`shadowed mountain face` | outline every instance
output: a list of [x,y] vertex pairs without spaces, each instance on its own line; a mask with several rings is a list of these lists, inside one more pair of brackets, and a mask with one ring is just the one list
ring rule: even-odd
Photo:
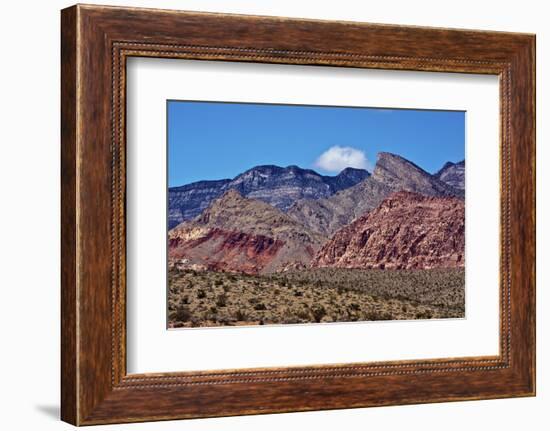
[[373,174],[361,182],[329,197],[315,200],[307,199],[302,199],[296,202],[288,211],[288,215],[313,231],[329,236],[358,217],[375,208],[387,197],[392,193],[403,190],[418,193],[429,196],[454,196],[464,198],[464,191],[453,187],[445,183],[435,176],[430,174],[411,162],[399,156],[388,153],[380,153]]
[[206,209],[212,200],[220,196],[227,187],[231,180],[227,179],[212,181],[201,181],[178,187],[169,188],[168,223],[170,229],[176,226],[183,221],[192,219]]
[[209,206],[211,202],[230,189],[237,190],[242,196],[263,201],[285,212],[299,199],[316,199],[328,197],[339,191],[346,189],[362,181],[369,176],[368,172],[361,169],[347,168],[336,176],[323,176],[312,170],[291,166],[285,168],[271,165],[254,167],[231,180],[202,181],[178,187],[169,188],[169,230],[183,221],[193,219]]
[[379,207],[367,213],[350,224],[337,231],[316,255],[312,262],[312,267],[320,267],[398,269],[406,269],[455,268],[464,266],[465,229],[464,208],[464,200],[454,197],[431,197],[409,192],[402,191],[393,194],[382,202]]
[[434,175],[439,179],[449,185],[461,190],[465,189],[465,160],[457,163],[448,162]]
[[309,231],[277,208],[258,200],[245,198],[234,189],[230,189],[217,199],[200,215],[193,220],[185,222],[169,231],[169,261],[189,268],[234,271],[251,274],[275,272],[283,269],[290,265],[308,265],[314,255],[326,239],[320,235]]

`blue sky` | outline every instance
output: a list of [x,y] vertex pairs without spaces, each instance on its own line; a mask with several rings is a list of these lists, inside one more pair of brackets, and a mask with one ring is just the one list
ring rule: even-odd
[[399,154],[431,173],[435,172],[447,161],[457,162],[464,159],[465,145],[465,113],[460,111],[439,111],[258,104],[168,101],[168,176],[169,186],[175,186],[201,180],[231,178],[256,165],[270,164],[282,166],[297,165],[303,168],[310,168],[327,175],[336,175],[343,166],[350,164],[370,170],[375,163],[377,153],[383,151]]

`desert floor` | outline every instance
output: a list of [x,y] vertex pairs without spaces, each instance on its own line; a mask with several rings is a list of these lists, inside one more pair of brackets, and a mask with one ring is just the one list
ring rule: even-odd
[[169,328],[305,323],[445,318],[460,318],[465,316],[464,289],[464,269],[406,270],[367,270],[323,268],[262,276],[207,271],[201,272],[173,269],[169,270],[168,321]]

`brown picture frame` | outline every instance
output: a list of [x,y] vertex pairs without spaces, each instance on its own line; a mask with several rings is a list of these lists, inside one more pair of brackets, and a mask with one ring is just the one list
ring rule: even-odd
[[[61,106],[62,232],[61,419],[75,425],[82,425],[405,404],[527,396],[535,395],[535,35],[526,34],[414,27],[128,8],[78,5],[63,10],[61,16]],[[137,56],[405,70],[492,74],[500,76],[501,178],[500,352],[498,356],[256,369],[128,375],[126,371],[125,282],[125,66],[128,56]]]

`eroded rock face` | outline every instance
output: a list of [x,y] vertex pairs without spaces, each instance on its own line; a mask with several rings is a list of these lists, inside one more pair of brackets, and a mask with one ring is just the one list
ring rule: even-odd
[[403,190],[418,193],[429,196],[455,196],[464,197],[463,191],[454,188],[445,183],[435,176],[430,174],[415,164],[404,158],[394,154],[382,152],[378,154],[378,159],[372,177],[376,180],[385,184],[393,190],[398,191]]
[[258,200],[243,197],[234,189],[227,191],[200,215],[193,220],[181,224],[168,232],[168,251],[170,264],[182,267],[197,268],[240,272],[254,274],[276,272],[289,265],[309,264],[316,252],[326,240],[326,238],[305,228],[278,209]]
[[313,267],[401,269],[423,269],[464,267],[465,234],[464,202],[461,198],[424,196],[416,193],[402,191],[393,194],[382,202],[379,207],[369,212],[335,233],[331,239],[319,250],[312,262]]
[[170,188],[168,194],[168,228],[170,229],[176,226],[185,220],[189,220],[195,217],[208,207],[212,200],[220,196],[227,187],[231,180],[227,179],[213,181],[201,181],[178,187]]
[[351,187],[369,176],[368,172],[362,169],[346,168],[339,174],[335,176],[323,176],[312,170],[291,166],[285,168],[272,165],[256,166],[232,179],[227,179],[215,181],[202,181],[178,187],[169,188],[169,229],[184,221],[194,218],[225,192],[231,189],[237,190],[242,196],[263,201],[283,211],[287,211],[290,206],[299,199],[317,199],[330,196],[339,191]]
[[169,238],[170,259],[175,262],[179,261],[182,266],[190,269],[197,268],[219,271],[236,271],[251,274],[256,274],[262,271],[274,258],[283,246],[285,242],[262,235],[254,235],[241,232],[230,231],[214,228],[205,231],[204,236],[186,241],[176,237]]
[[457,163],[448,162],[434,175],[439,179],[449,185],[461,190],[465,189],[465,160]]
[[456,196],[460,198],[464,198],[464,191],[455,188],[443,182],[435,176],[430,174],[411,162],[399,156],[389,153],[379,153],[377,162],[372,175],[354,186],[341,191],[329,197],[315,200],[309,199],[302,199],[296,202],[287,212],[289,216],[314,231],[329,236],[361,215],[375,208],[387,197],[392,193],[404,190],[418,193],[429,196]]

